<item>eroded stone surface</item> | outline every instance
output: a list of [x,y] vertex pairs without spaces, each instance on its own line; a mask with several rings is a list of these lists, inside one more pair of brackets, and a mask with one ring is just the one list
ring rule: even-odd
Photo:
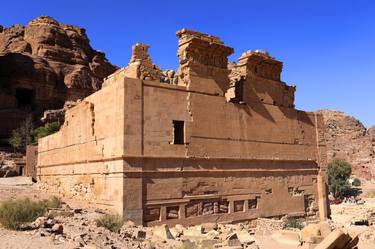
[[342,112],[327,110],[317,111],[323,116],[325,127],[325,133],[327,149],[328,162],[336,158],[345,160],[351,164],[353,168],[353,174],[359,177],[369,179],[373,177],[375,173],[375,151],[374,128],[367,129],[359,120]]
[[59,23],[51,17],[42,16],[30,22],[26,26],[16,25],[0,29],[0,110],[0,117],[2,121],[0,125],[0,139],[6,139],[9,135],[11,130],[17,127],[27,114],[33,113],[36,120],[40,117],[44,110],[62,108],[66,100],[76,100],[87,96],[100,88],[104,78],[115,71],[117,67],[108,62],[103,52],[95,50],[90,46],[88,38],[84,29],[79,27]]

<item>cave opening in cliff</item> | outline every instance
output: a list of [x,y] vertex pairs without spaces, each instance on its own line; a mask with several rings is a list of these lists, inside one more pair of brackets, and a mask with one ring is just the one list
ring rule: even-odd
[[16,89],[16,94],[15,96],[17,100],[17,105],[22,108],[28,106],[33,107],[34,97],[34,90],[30,89],[29,89],[20,88]]

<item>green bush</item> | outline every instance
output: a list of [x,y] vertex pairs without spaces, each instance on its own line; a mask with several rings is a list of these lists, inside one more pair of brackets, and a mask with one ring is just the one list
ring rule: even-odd
[[3,202],[0,206],[0,223],[6,228],[15,230],[20,229],[21,225],[26,223],[35,221],[37,217],[43,216],[46,212],[47,208],[56,208],[61,207],[61,200],[55,196],[48,200],[36,201],[31,201],[27,197],[26,199],[10,200]]
[[61,125],[57,122],[48,123],[43,126],[33,129],[33,124],[31,116],[28,116],[25,120],[20,127],[12,131],[12,134],[8,141],[10,145],[14,148],[15,151],[25,152],[27,145],[37,142],[41,138],[49,135],[54,133],[58,131]]
[[360,186],[361,186],[361,182],[360,179],[356,178],[354,178],[352,184],[352,185],[357,187]]
[[19,229],[21,225],[33,221],[37,218],[41,216],[45,213],[45,205],[41,202],[33,202],[28,199],[20,199],[18,200],[11,200],[3,202],[0,207],[0,223],[6,228],[15,230]]
[[47,136],[56,132],[59,130],[60,126],[58,122],[51,122],[53,123],[48,123],[43,126],[36,128],[33,132],[33,138],[34,142],[37,142],[37,140],[43,137]]
[[25,152],[26,151],[26,147],[27,145],[32,143],[33,137],[32,138],[33,126],[32,117],[28,116],[21,125],[20,127],[12,131],[12,134],[8,141],[15,151]]
[[113,232],[119,232],[124,223],[123,218],[119,215],[118,215],[107,214],[97,219],[96,220],[96,225],[99,227],[104,227],[109,230]]
[[13,130],[12,133],[11,137],[9,139],[9,143],[11,146],[15,151],[19,151],[21,149],[22,145],[22,137],[19,131],[19,130],[15,129],[17,130]]
[[351,174],[351,165],[345,161],[344,160],[334,159],[328,166],[328,174],[329,190],[335,198],[337,198],[341,199],[349,193],[350,189],[350,185],[348,181],[349,178]]
[[284,225],[284,229],[292,228],[297,229],[302,229],[304,227],[302,221],[300,219],[294,218],[288,218],[285,224]]

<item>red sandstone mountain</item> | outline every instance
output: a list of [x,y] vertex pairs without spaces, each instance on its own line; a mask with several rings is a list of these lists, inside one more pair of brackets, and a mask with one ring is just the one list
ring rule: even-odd
[[344,159],[353,165],[353,173],[357,176],[363,177],[368,179],[375,176],[375,126],[369,129],[368,129],[357,119],[342,112],[326,110],[317,111],[323,115],[325,126],[325,134],[327,146],[327,150],[328,162],[335,158]]
[[19,126],[23,119],[32,112],[34,120],[38,120],[45,109],[58,109],[63,107],[65,101],[83,98],[101,88],[103,78],[113,73],[118,68],[107,61],[104,53],[93,49],[90,44],[84,28],[59,23],[51,17],[44,16],[34,19],[26,26],[16,25],[6,28],[0,26],[0,143],[6,141],[11,131]]
[[[85,29],[60,23],[50,17],[42,16],[30,22],[26,27],[17,25],[7,28],[0,27],[0,53],[4,53],[1,59],[5,60],[9,58],[9,53],[20,53],[26,56],[22,62],[38,64],[33,68],[38,71],[46,71],[41,73],[46,83],[57,83],[61,81],[69,88],[80,88],[92,90],[100,89],[103,78],[114,72],[118,68],[108,62],[104,53],[94,50],[90,45]],[[2,78],[5,72],[6,68],[2,70]],[[15,65],[18,61],[14,60]]]

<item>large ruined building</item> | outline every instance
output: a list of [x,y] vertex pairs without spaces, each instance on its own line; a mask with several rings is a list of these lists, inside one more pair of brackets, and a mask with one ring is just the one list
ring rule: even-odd
[[194,224],[211,221],[228,222],[254,219],[258,217],[279,217],[287,214],[324,219],[327,215],[325,175],[326,161],[322,119],[320,115],[294,109],[294,96],[295,88],[280,81],[282,63],[269,56],[266,52],[248,51],[240,57],[237,64],[228,64],[228,56],[233,53],[233,48],[227,46],[217,37],[183,29],[177,33],[179,40],[178,54],[180,65],[176,73],[170,70],[163,72],[153,64],[148,53],[148,45],[135,44],[129,65],[106,78],[101,90],[87,97],[81,103],[65,112],[65,122],[59,132],[39,140],[38,157],[38,178],[46,188],[53,189],[67,196],[75,196],[109,208],[129,219],[144,225],[166,224]]

